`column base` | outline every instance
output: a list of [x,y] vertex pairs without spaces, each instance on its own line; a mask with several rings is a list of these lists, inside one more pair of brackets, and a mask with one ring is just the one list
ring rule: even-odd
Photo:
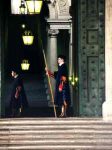
[[112,121],[112,102],[110,100],[109,102],[105,101],[102,106],[102,112],[103,120],[110,121]]

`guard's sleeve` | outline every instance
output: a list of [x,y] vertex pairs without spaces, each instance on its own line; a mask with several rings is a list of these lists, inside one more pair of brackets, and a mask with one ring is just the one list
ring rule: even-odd
[[56,79],[58,71],[55,71],[54,74],[54,78]]
[[21,91],[21,86],[18,86],[16,89],[15,97],[17,100],[19,96]]

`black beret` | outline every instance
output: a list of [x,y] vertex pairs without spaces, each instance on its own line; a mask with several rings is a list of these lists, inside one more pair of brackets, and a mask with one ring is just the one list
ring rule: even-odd
[[60,54],[59,56],[58,54],[58,58],[60,58],[64,60],[65,62],[66,58],[65,55]]
[[12,67],[11,70],[12,71],[16,72],[14,73],[19,73],[19,71],[17,67]]

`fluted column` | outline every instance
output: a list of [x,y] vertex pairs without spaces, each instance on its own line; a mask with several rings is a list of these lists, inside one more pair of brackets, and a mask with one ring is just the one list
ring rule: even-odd
[[[72,25],[71,25],[69,30],[68,30],[70,38],[69,43],[69,71],[68,69],[69,73],[69,77],[71,77],[73,74],[73,55],[72,42]],[[73,105],[73,94],[71,94],[71,105]],[[73,89],[71,85],[70,86],[70,92],[73,93]]]
[[106,0],[105,3],[105,103],[104,101],[102,109],[103,119],[108,120],[112,120],[112,1],[110,0]]
[[50,64],[49,60],[50,56],[49,54],[50,50],[50,45],[49,47],[50,42],[50,38],[48,33],[47,35],[47,49],[46,54],[48,69],[50,67],[49,64]]
[[[58,30],[53,30],[49,29],[48,32],[49,35],[48,40],[49,43],[48,44],[47,54],[48,62],[48,69],[52,72],[56,71],[58,66],[57,63],[57,36],[59,32]],[[52,87],[53,94],[54,94],[55,88],[55,80],[52,78],[50,78],[50,80]]]
[[70,36],[69,47],[69,77],[73,75],[74,71],[74,69],[73,64],[74,66],[73,59],[73,53],[72,40],[73,40],[72,35],[72,22],[71,25],[69,32]]
[[48,31],[50,39],[49,40],[49,66],[51,71],[57,70],[57,36],[59,32],[58,30],[51,30],[51,29]]

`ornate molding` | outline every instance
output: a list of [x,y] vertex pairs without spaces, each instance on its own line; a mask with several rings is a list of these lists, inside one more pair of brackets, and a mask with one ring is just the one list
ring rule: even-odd
[[57,36],[57,35],[59,32],[59,30],[55,29],[48,29],[48,34],[51,36]]
[[68,19],[71,18],[69,11],[70,6],[71,4],[71,0],[49,0],[48,6],[49,10],[49,18],[52,19],[58,19],[56,18],[63,19],[63,18],[66,19],[64,18]]
[[48,3],[49,13],[49,18],[56,19],[58,15],[56,7],[56,0],[50,0],[50,3]]
[[69,0],[57,0],[57,6],[58,14],[58,18],[64,18],[62,17],[66,18],[70,18],[69,9],[69,2],[70,4]]
[[56,4],[56,0],[50,0],[50,1],[54,7]]
[[71,28],[72,20],[64,19],[66,20],[62,19],[64,20],[60,19],[54,19],[56,20],[52,19],[47,19],[48,27],[53,30],[57,29],[61,30],[59,29],[66,29],[70,30]]

